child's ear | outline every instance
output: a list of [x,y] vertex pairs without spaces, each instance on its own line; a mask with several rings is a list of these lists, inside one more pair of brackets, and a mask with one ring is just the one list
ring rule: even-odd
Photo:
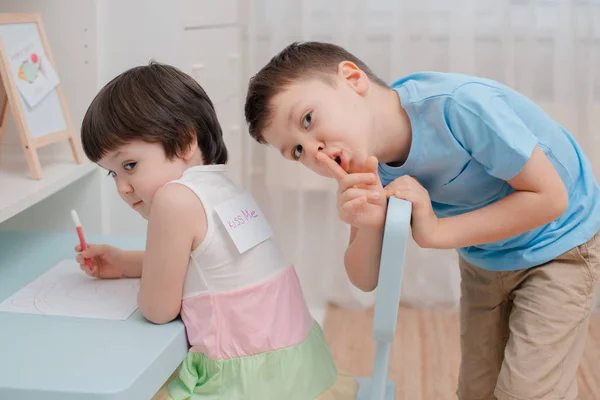
[[369,80],[365,73],[360,69],[357,65],[350,61],[343,61],[338,64],[338,75],[348,83],[358,94],[362,95],[366,93],[369,87]]
[[189,161],[195,154],[198,149],[198,144],[197,139],[195,134],[194,133],[192,140],[187,148],[182,155],[182,157],[185,161]]

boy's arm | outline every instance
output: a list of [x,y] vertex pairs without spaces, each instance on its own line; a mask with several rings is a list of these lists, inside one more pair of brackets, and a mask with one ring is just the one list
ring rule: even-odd
[[369,228],[364,228],[358,229],[352,225],[349,245],[345,253],[344,261],[345,267],[348,277],[353,285],[364,291],[369,292],[373,290],[377,287],[382,243],[383,237],[383,226],[381,229]]
[[338,182],[338,209],[341,220],[351,225],[351,229],[349,245],[345,253],[344,262],[347,275],[353,285],[364,291],[371,291],[375,289],[378,282],[379,264],[387,204],[384,191],[378,176],[378,165],[376,157],[369,157],[363,166],[350,173],[345,172],[334,160],[319,152],[315,158],[330,170],[331,174]]
[[[445,248],[459,248],[479,245],[506,239],[549,223],[563,214],[568,205],[568,195],[562,180],[552,164],[538,146],[538,139],[531,129],[507,102],[505,91],[488,85],[474,84],[460,86],[448,99],[445,111],[446,122],[453,139],[479,163],[489,175],[507,182],[517,191],[486,207],[466,213],[437,220],[432,211],[419,213],[413,202],[413,238],[417,232],[426,247]],[[540,113],[539,118],[548,118]]]
[[553,221],[564,213],[568,205],[568,195],[565,187],[560,177],[551,163],[540,148],[536,146],[529,160],[518,174],[508,182],[516,191],[495,203],[474,211],[460,215],[440,219],[434,235],[434,247],[449,249],[473,246],[505,239],[544,225]]
[[[197,197],[186,187],[178,184],[169,184],[159,189],[154,198],[148,222],[148,230],[146,248],[144,255],[138,302],[140,310],[145,318],[157,324],[161,324],[169,322],[176,318],[180,312],[185,278],[190,255],[196,238],[203,240],[207,226],[204,210]],[[190,215],[200,216],[191,219]]]

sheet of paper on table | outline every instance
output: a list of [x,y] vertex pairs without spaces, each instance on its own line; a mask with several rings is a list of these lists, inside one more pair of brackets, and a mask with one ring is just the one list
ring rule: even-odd
[[126,320],[137,308],[137,297],[139,289],[139,279],[113,279],[109,280],[90,277],[81,270],[78,263],[73,260],[63,260],[47,272],[5,300],[0,305],[0,312],[9,312],[72,317],[93,318],[112,320]]

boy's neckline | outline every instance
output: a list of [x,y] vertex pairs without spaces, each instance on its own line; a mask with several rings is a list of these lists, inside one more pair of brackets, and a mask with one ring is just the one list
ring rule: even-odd
[[409,98],[410,96],[407,89],[403,84],[392,88],[396,93],[404,110],[409,118],[411,126],[411,140],[409,149],[404,162],[400,163],[397,160],[390,163],[379,163],[380,170],[385,170],[389,172],[400,173],[406,174],[410,172],[416,163],[416,156],[415,154],[418,148],[420,139],[419,136],[414,134],[415,130],[413,124],[414,119],[410,118],[410,103]]

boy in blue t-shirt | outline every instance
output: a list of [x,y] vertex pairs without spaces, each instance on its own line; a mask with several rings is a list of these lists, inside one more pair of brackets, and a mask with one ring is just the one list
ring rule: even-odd
[[412,202],[412,236],[420,247],[458,249],[461,274],[461,361],[458,390],[459,399],[576,399],[577,391],[576,374],[584,349],[595,286],[600,272],[600,191],[589,162],[572,136],[526,97],[494,81],[456,74],[426,72],[412,74],[393,83],[391,88],[373,74],[365,64],[338,45],[312,42],[289,45],[251,79],[244,110],[252,138],[277,148],[285,158],[301,162],[316,173],[338,179],[338,207],[340,218],[352,226],[349,245],[345,255],[345,268],[352,283],[365,291],[376,288],[387,196],[394,195]]

